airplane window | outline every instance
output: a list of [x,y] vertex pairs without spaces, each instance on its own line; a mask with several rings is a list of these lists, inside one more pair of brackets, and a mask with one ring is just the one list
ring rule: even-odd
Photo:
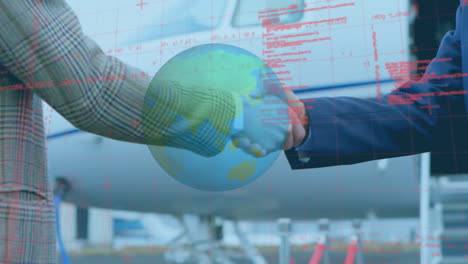
[[237,6],[233,19],[233,26],[237,27],[254,26],[261,25],[262,21],[266,19],[265,17],[260,17],[267,15],[268,19],[273,19],[278,18],[280,19],[272,24],[293,23],[299,21],[303,15],[303,8],[304,0],[258,0],[254,1],[246,0],[239,0]]

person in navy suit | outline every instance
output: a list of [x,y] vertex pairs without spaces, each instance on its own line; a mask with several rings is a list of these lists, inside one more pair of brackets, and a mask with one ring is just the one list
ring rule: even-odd
[[[457,156],[468,152],[468,121],[467,117],[468,79],[468,0],[462,0],[456,14],[456,29],[446,33],[441,43],[435,59],[431,62],[422,78],[418,81],[409,81],[399,88],[379,98],[361,99],[348,97],[318,98],[310,102],[305,102],[309,123],[306,128],[307,134],[300,146],[286,152],[291,166],[296,169],[301,169],[350,164],[379,159],[429,152]],[[308,157],[305,161],[301,156]]]

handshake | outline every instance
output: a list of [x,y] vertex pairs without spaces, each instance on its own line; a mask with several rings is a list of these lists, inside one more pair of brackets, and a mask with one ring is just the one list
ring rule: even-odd
[[281,150],[287,150],[296,147],[302,143],[306,135],[306,128],[307,118],[304,104],[299,99],[292,91],[287,90],[280,96],[267,93],[259,94],[251,94],[249,99],[243,99],[243,109],[242,113],[243,127],[239,132],[232,134],[232,139],[235,146],[242,149],[245,152],[255,157],[263,157],[273,152]]

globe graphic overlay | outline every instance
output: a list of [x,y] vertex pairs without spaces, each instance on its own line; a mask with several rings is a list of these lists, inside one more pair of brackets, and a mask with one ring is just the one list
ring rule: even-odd
[[[159,102],[156,95],[162,84],[176,84],[181,87],[193,87],[193,94],[199,89],[213,89],[226,91],[241,99],[244,105],[253,106],[257,104],[267,104],[265,97],[252,97],[251,95],[265,90],[266,85],[276,84],[277,89],[275,98],[285,99],[284,92],[276,75],[261,58],[246,50],[235,46],[223,44],[207,44],[193,47],[182,52],[171,58],[155,75],[144,99],[153,103],[144,105],[142,123],[155,107],[165,107],[166,115],[171,121],[167,124],[170,128],[188,132],[179,136],[189,139],[197,140],[197,135],[208,129],[215,129],[208,117],[204,122],[194,125],[185,115],[174,113],[169,105],[165,105]],[[230,141],[219,146],[219,152],[216,156],[206,157],[186,149],[157,145],[148,145],[151,154],[162,168],[172,177],[181,183],[196,189],[207,191],[226,191],[242,187],[252,182],[268,170],[278,157],[281,151],[279,150],[262,157],[258,157],[247,153]],[[286,100],[278,100],[273,108],[288,110]],[[276,126],[283,126],[286,132],[289,121],[287,113],[285,119]],[[231,134],[233,131],[218,131],[217,133]],[[284,134],[284,141],[288,135]]]

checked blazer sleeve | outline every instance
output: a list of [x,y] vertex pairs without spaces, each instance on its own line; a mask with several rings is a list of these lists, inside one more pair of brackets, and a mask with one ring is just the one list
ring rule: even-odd
[[[221,142],[227,142],[232,122],[238,113],[240,104],[233,94],[219,90],[203,90],[195,93],[188,87],[182,87],[172,83],[157,86],[154,110],[143,121],[142,113],[145,102],[145,94],[151,82],[150,78],[141,71],[125,64],[116,58],[105,54],[94,41],[83,34],[80,24],[76,16],[64,0],[16,0],[12,1],[0,0],[0,61],[22,84],[9,87],[0,87],[0,89],[31,89],[79,129],[118,140],[156,145],[168,145],[174,147],[188,149],[204,156],[214,156],[222,150]],[[167,117],[169,105],[173,114],[184,116],[192,125],[199,125],[209,119],[215,129],[203,129],[197,135],[196,140],[183,136],[190,132],[190,126],[172,125],[166,122],[174,121]]]

